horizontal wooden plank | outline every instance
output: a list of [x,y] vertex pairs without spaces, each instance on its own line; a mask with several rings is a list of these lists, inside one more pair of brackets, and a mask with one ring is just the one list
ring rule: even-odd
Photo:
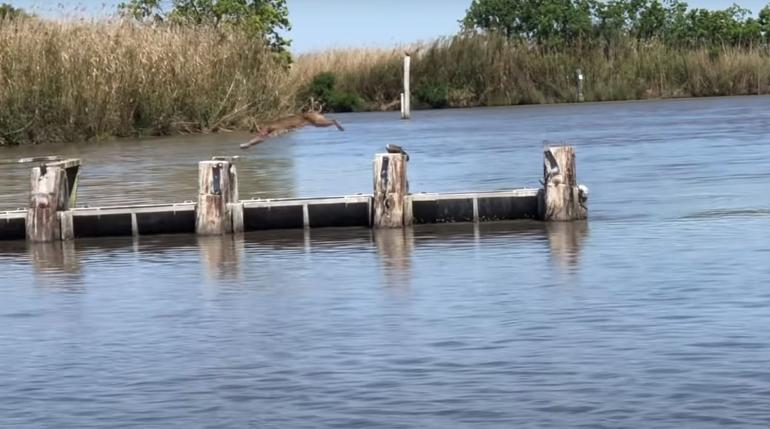
[[166,234],[187,233],[195,233],[195,212],[191,210],[185,210],[181,211],[145,212],[135,213],[137,228],[138,235]]
[[429,201],[433,200],[462,199],[483,198],[506,197],[530,197],[537,196],[539,190],[535,188],[523,188],[514,190],[498,191],[468,192],[444,193],[414,193],[407,196],[414,201]]
[[454,198],[450,199],[440,199],[413,201],[412,204],[413,222],[416,224],[437,223],[460,222],[472,222],[474,219],[474,208],[473,198]]
[[194,212],[196,207],[196,203],[165,204],[122,206],[92,207],[87,207],[71,209],[73,216],[86,216],[99,215],[143,213],[184,212]]
[[294,206],[328,204],[340,204],[363,203],[367,203],[371,200],[372,196],[363,194],[363,195],[332,197],[298,198],[264,199],[243,200],[244,209],[248,208],[267,207]]
[[131,213],[118,213],[116,214],[97,214],[74,216],[72,221],[75,238],[86,237],[125,236],[133,235]]
[[12,217],[0,218],[0,240],[25,240],[25,227],[26,223],[25,216],[23,215],[20,217]]
[[304,218],[303,209],[304,205],[300,204],[289,205],[261,206],[256,206],[249,207],[244,204],[243,214],[244,228],[245,231],[274,229],[283,229],[304,228]]
[[26,209],[18,209],[20,210],[4,211],[0,211],[0,220],[23,219],[25,219],[27,211]]
[[538,204],[537,195],[524,197],[493,197],[477,198],[478,219],[482,222],[487,221],[524,219],[534,219],[538,217]]
[[329,227],[370,226],[370,206],[369,202],[344,202],[346,203],[318,204],[308,204],[308,210],[309,224],[310,228]]

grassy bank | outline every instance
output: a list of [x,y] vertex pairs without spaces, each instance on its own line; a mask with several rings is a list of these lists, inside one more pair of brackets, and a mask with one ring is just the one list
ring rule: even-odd
[[253,128],[258,122],[301,109],[310,96],[324,100],[327,110],[398,110],[402,83],[402,61],[404,48],[412,52],[413,105],[418,108],[490,106],[542,103],[573,102],[576,95],[575,69],[581,68],[585,76],[585,101],[626,100],[665,97],[740,95],[770,92],[770,57],[766,49],[729,47],[693,49],[673,48],[654,42],[640,43],[630,38],[615,40],[610,47],[548,50],[495,36],[459,36],[396,49],[362,49],[336,50],[299,56],[288,70],[259,42],[237,31],[173,26],[140,26],[125,22],[61,23],[31,19],[0,22],[0,145],[95,139]]
[[289,75],[258,42],[238,32],[196,28],[139,26],[118,22],[82,23],[60,23],[29,19],[0,22],[0,144],[13,144],[84,140],[114,136],[155,135],[250,127],[256,118],[276,115],[292,110],[294,87]]
[[[585,75],[585,101],[627,100],[666,97],[738,95],[767,93],[770,85],[770,58],[766,49],[739,48],[735,47],[686,49],[669,47],[657,42],[638,42],[631,38],[616,40],[610,48],[601,47],[577,49],[550,50],[529,46],[499,36],[459,36],[408,48],[412,53],[412,92],[418,107],[460,107],[572,102],[576,97],[576,71],[579,67]],[[331,71],[336,77],[336,89],[358,95],[366,109],[398,108],[397,100],[402,89],[402,48],[388,50],[339,50],[301,56],[298,60],[297,72],[304,81],[323,71]]]

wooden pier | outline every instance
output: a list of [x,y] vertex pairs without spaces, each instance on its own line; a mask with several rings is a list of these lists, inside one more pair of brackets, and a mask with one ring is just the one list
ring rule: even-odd
[[268,229],[293,229],[335,227],[403,228],[413,224],[460,222],[481,222],[522,219],[538,219],[544,221],[569,221],[587,219],[587,188],[578,184],[575,165],[575,150],[570,146],[552,146],[544,149],[544,174],[541,189],[516,189],[501,191],[454,193],[410,193],[407,173],[409,157],[406,153],[383,153],[375,155],[373,166],[373,193],[347,196],[315,198],[259,199],[240,200],[234,157],[218,157],[199,163],[199,190],[197,202],[166,204],[79,208],[75,206],[80,168],[80,159],[59,160],[48,157],[38,161],[31,173],[30,201],[27,209],[0,212],[0,240],[27,240],[33,242],[47,242],[85,237],[130,236],[182,233],[204,235],[221,235]]

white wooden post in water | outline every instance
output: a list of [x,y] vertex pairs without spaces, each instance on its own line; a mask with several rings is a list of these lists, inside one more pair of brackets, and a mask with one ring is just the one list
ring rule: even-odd
[[575,153],[573,146],[552,146],[544,149],[544,187],[539,204],[540,217],[545,221],[567,221],[587,219],[587,205],[588,189],[584,186],[577,184]]
[[577,81],[577,101],[580,102],[584,102],[584,94],[583,90],[584,80],[584,76],[582,73],[581,69],[577,69],[576,75]]
[[71,222],[64,222],[64,231],[60,215],[75,205],[76,199],[80,160],[76,159],[63,160],[65,161],[46,162],[32,169],[31,176],[30,200],[26,216],[26,237],[29,242],[47,242],[72,238]]
[[412,224],[411,208],[407,200],[408,188],[407,171],[408,155],[401,153],[383,153],[375,155],[373,171],[374,175],[373,216],[372,224],[373,228],[398,228]]
[[199,191],[196,212],[196,233],[200,235],[221,235],[233,232],[232,212],[229,204],[238,202],[238,192],[237,175],[235,166],[230,160],[213,160],[199,162]]
[[403,83],[404,91],[401,96],[401,119],[410,119],[410,101],[411,97],[410,92],[410,67],[411,59],[409,53],[406,53],[404,60],[404,81]]

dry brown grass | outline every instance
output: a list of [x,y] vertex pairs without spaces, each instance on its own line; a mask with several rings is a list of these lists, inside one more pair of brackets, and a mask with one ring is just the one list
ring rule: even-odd
[[586,76],[585,91],[586,101],[623,100],[662,97],[765,94],[770,86],[770,58],[767,51],[736,48],[680,50],[653,43],[641,45],[632,40],[619,40],[612,49],[549,51],[517,43],[498,36],[459,36],[389,49],[347,49],[300,55],[289,72],[258,42],[236,31],[164,26],[139,26],[125,22],[54,22],[29,19],[0,23],[0,145],[207,131],[253,127],[256,121],[292,112],[308,102],[297,98],[303,88],[316,74],[331,70],[337,77],[338,89],[359,95],[365,100],[367,109],[397,108],[402,86],[402,59],[405,48],[413,53],[412,87],[416,106],[427,106],[420,94],[444,94],[446,105],[458,107],[568,102],[575,101],[575,70],[580,67]]
[[[625,100],[666,97],[736,95],[767,93],[770,80],[770,57],[765,49],[725,48],[675,49],[656,42],[642,44],[630,39],[617,41],[609,50],[600,47],[558,51],[541,49],[493,35],[489,36],[470,35],[452,37],[421,45],[412,62],[412,93],[417,98],[422,88],[438,88],[446,93],[447,105],[457,107],[571,102],[576,100],[576,69],[581,68],[585,76],[585,96],[587,101]],[[402,88],[402,48],[363,50],[336,50],[299,57],[296,72],[302,82],[319,72],[330,71],[336,74],[339,89],[359,94],[373,109],[398,99]]]
[[36,20],[19,20],[0,23],[0,144],[75,140],[144,134],[166,134],[180,132],[196,132],[250,126],[255,118],[276,116],[292,109],[294,88],[288,74],[262,45],[239,32],[197,28],[139,26],[125,22],[55,22]]

